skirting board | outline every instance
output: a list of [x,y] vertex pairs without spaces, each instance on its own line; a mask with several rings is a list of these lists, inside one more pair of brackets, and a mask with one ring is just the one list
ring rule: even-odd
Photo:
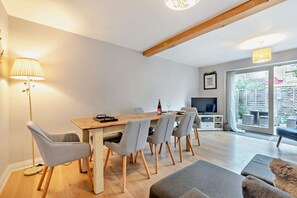
[[[0,195],[4,188],[6,183],[12,172],[32,166],[32,160],[25,160],[27,161],[23,161],[11,164],[8,165],[2,174],[0,178]],[[36,164],[38,164],[43,163],[43,162],[42,158],[36,158],[35,160]]]

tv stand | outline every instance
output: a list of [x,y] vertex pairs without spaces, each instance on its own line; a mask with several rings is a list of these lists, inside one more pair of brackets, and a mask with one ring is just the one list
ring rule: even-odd
[[214,114],[210,115],[202,114],[204,115],[199,115],[200,121],[200,125],[199,130],[211,131],[218,130],[223,130],[223,115],[216,115]]

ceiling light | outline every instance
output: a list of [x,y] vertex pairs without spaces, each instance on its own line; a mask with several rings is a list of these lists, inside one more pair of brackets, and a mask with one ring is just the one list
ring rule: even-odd
[[240,49],[247,50],[255,49],[270,46],[276,44],[282,41],[286,38],[286,35],[282,34],[269,34],[271,35],[267,35],[254,38],[246,41],[240,44],[239,47]]
[[177,10],[185,10],[190,8],[197,4],[200,0],[165,0],[165,2],[166,6],[170,8],[170,9]]
[[254,50],[253,53],[252,57],[253,59],[253,63],[262,63],[266,62],[271,61],[272,57],[271,48],[259,48],[261,49]]

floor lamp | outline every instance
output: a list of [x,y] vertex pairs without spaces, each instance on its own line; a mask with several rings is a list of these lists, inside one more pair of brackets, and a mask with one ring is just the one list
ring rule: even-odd
[[[32,111],[31,94],[32,82],[35,80],[41,80],[45,79],[40,63],[36,60],[35,59],[23,58],[18,58],[14,61],[13,66],[9,77],[13,79],[24,80],[25,88],[23,91],[24,92],[28,95],[29,103],[30,122],[31,120],[32,122]],[[24,175],[27,176],[34,175],[42,171],[42,167],[38,167],[35,165],[34,146],[34,141],[33,136],[31,136],[32,144],[32,167],[25,170]]]

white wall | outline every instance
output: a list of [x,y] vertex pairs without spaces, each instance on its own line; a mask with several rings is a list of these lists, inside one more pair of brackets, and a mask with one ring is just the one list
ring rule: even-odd
[[2,47],[3,47],[5,51],[4,56],[2,59],[2,63],[0,63],[0,178],[8,164],[9,158],[8,140],[9,138],[9,95],[8,74],[9,70],[8,63],[8,27],[8,16],[0,0],[0,26],[1,32],[0,37],[2,37]]
[[[190,97],[198,94],[198,69],[190,66],[155,57],[148,58],[144,57],[140,53],[124,48],[55,29],[9,16],[9,31],[11,59],[21,56],[32,57],[40,60],[47,80],[38,82],[33,91],[33,119],[43,127],[51,132],[75,131],[80,133],[79,129],[74,126],[70,120],[74,118],[89,117],[101,112],[108,112],[113,114],[126,113],[132,108],[141,106],[147,111],[153,111],[159,97],[164,109],[167,109],[166,104],[171,104],[171,109],[178,109],[182,106],[190,104]],[[11,137],[9,142],[10,148],[10,163],[31,159],[30,135],[25,126],[28,117],[28,105],[27,96],[21,92],[23,86],[20,81],[11,80],[10,85],[10,133]]]
[[[252,59],[250,58],[237,61],[226,63],[221,64],[213,66],[199,68],[199,80],[200,84],[199,82],[199,96],[210,96],[217,97],[218,99],[218,114],[225,114],[225,109],[226,103],[225,99],[226,85],[226,72],[228,71],[237,70],[241,70],[246,68],[250,68],[266,66],[283,63],[290,61],[296,61],[297,59],[297,49],[293,49],[291,50],[285,51],[277,53],[275,53],[271,56],[273,57],[272,61],[265,65],[266,64],[260,65],[258,64],[256,65],[252,63]],[[204,87],[203,83],[204,73],[211,72],[216,70],[217,74],[217,89],[213,90],[204,90],[203,85]]]

